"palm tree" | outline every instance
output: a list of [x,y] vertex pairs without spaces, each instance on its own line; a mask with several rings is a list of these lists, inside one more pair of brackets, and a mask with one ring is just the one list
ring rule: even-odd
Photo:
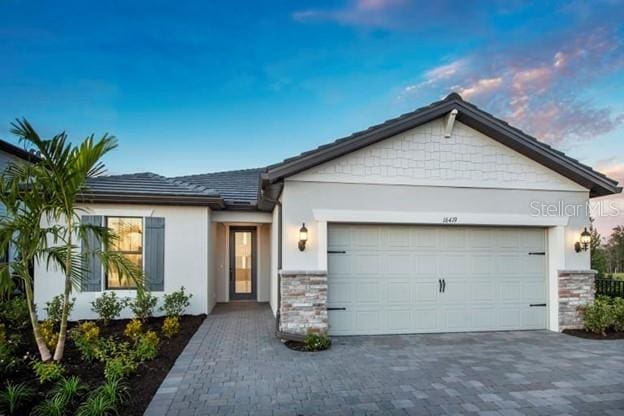
[[[32,166],[24,162],[15,162],[8,166],[0,181],[0,201],[6,208],[7,216],[0,220],[0,250],[5,253],[10,246],[19,248],[19,256],[9,264],[8,259],[0,265],[0,278],[4,291],[11,291],[13,276],[22,280],[34,336],[41,359],[47,362],[52,356],[40,333],[39,322],[34,302],[31,267],[38,255],[47,248],[47,234],[40,221],[45,211],[45,201],[38,196],[43,195],[41,183],[33,181],[34,176]],[[28,192],[23,191],[28,188]]]
[[[34,146],[41,156],[41,161],[28,168],[8,168],[7,185],[11,185],[14,198],[30,202],[31,208],[24,202],[26,213],[16,209],[17,216],[23,215],[38,218],[45,224],[34,230],[15,230],[32,232],[31,240],[32,250],[31,260],[45,261],[46,267],[57,267],[64,273],[63,302],[58,341],[53,356],[54,361],[62,360],[65,347],[70,297],[72,289],[80,286],[88,271],[83,265],[87,264],[85,256],[98,255],[105,269],[114,269],[119,277],[134,280],[141,291],[143,278],[142,271],[120,254],[106,250],[111,241],[117,238],[108,228],[81,223],[80,214],[85,210],[79,206],[79,199],[87,188],[87,180],[104,172],[104,165],[101,161],[102,157],[117,146],[115,137],[106,135],[97,141],[92,134],[75,147],[68,143],[65,132],[56,135],[49,140],[42,139],[25,119],[12,124],[12,131],[22,141]],[[88,238],[92,233],[98,242],[97,247],[87,247]],[[17,240],[16,248],[21,252],[22,248]],[[8,229],[0,235],[9,234]],[[81,252],[81,246],[88,249]],[[33,331],[38,330],[33,323]],[[8,221],[20,221],[16,218]]]

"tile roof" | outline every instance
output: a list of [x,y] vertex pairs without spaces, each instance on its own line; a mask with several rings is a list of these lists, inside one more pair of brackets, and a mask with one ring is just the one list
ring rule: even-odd
[[260,184],[260,173],[266,170],[262,168],[226,171],[176,177],[172,179],[195,185],[201,186],[215,190],[225,200],[227,204],[246,204],[255,205],[257,201]]
[[210,203],[216,203],[222,199],[216,191],[197,184],[192,184],[165,177],[151,172],[116,175],[104,175],[89,179],[85,190],[82,196],[85,200],[99,201],[110,200],[121,201],[128,200],[132,202],[151,201],[165,203],[179,201],[183,203],[202,205]]
[[520,146],[514,150],[522,152],[526,150],[545,159],[539,162],[554,170],[563,169],[561,173],[586,186],[597,186],[595,196],[605,195],[621,192],[621,188],[617,187],[617,182],[601,173],[543,142],[474,105],[466,101],[457,93],[452,93],[443,99],[368,128],[299,154],[267,167],[268,177],[272,182],[296,173],[373,143],[387,138],[435,118],[440,117],[440,113],[456,107],[460,108],[458,120],[467,123],[472,118],[491,130],[487,135],[491,137],[504,136]]

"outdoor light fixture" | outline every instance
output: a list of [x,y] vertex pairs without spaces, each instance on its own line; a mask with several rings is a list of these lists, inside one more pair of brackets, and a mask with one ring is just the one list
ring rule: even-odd
[[305,246],[308,239],[308,231],[304,223],[303,222],[302,226],[299,231],[299,238],[298,247],[300,251],[304,251],[305,250]]
[[580,241],[575,243],[575,251],[578,253],[582,251],[587,251],[589,248],[591,240],[591,234],[586,227],[582,233],[581,233],[580,237]]

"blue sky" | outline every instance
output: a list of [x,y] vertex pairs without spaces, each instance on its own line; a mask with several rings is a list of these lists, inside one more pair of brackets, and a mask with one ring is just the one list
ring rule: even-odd
[[0,2],[0,136],[12,142],[8,124],[17,117],[26,117],[45,136],[65,129],[74,138],[108,132],[118,137],[120,146],[106,161],[111,172],[153,171],[165,175],[187,174],[266,165],[434,101],[454,90],[476,104],[607,173],[624,181],[624,5],[622,1],[564,2],[470,2],[436,1],[380,0],[244,2],[76,1],[59,2],[7,0]]

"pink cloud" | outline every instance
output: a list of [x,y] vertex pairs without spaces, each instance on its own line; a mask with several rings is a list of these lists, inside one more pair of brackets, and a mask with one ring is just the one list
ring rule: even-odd
[[466,87],[459,88],[459,93],[466,99],[472,99],[477,96],[490,93],[495,91],[499,89],[503,82],[503,77],[496,77],[494,78],[488,78],[480,79],[470,85]]
[[[568,144],[582,140],[589,140],[614,130],[624,122],[624,114],[615,113],[611,108],[597,105],[583,98],[584,91],[594,81],[624,70],[624,44],[617,30],[598,27],[570,34],[565,34],[553,39],[541,39],[538,44],[525,44],[500,50],[485,50],[423,72],[422,81],[404,88],[401,98],[408,98],[431,90],[439,91],[444,95],[452,90],[458,92],[464,97],[489,110],[540,139],[553,144]],[[479,58],[484,54],[488,59]]]
[[[614,227],[624,225],[624,195],[620,194],[593,200],[593,211],[595,219],[594,225],[605,240],[610,235]],[[613,179],[617,180],[621,187],[624,183],[624,163],[616,161],[615,159],[607,159],[596,162],[595,169]]]

